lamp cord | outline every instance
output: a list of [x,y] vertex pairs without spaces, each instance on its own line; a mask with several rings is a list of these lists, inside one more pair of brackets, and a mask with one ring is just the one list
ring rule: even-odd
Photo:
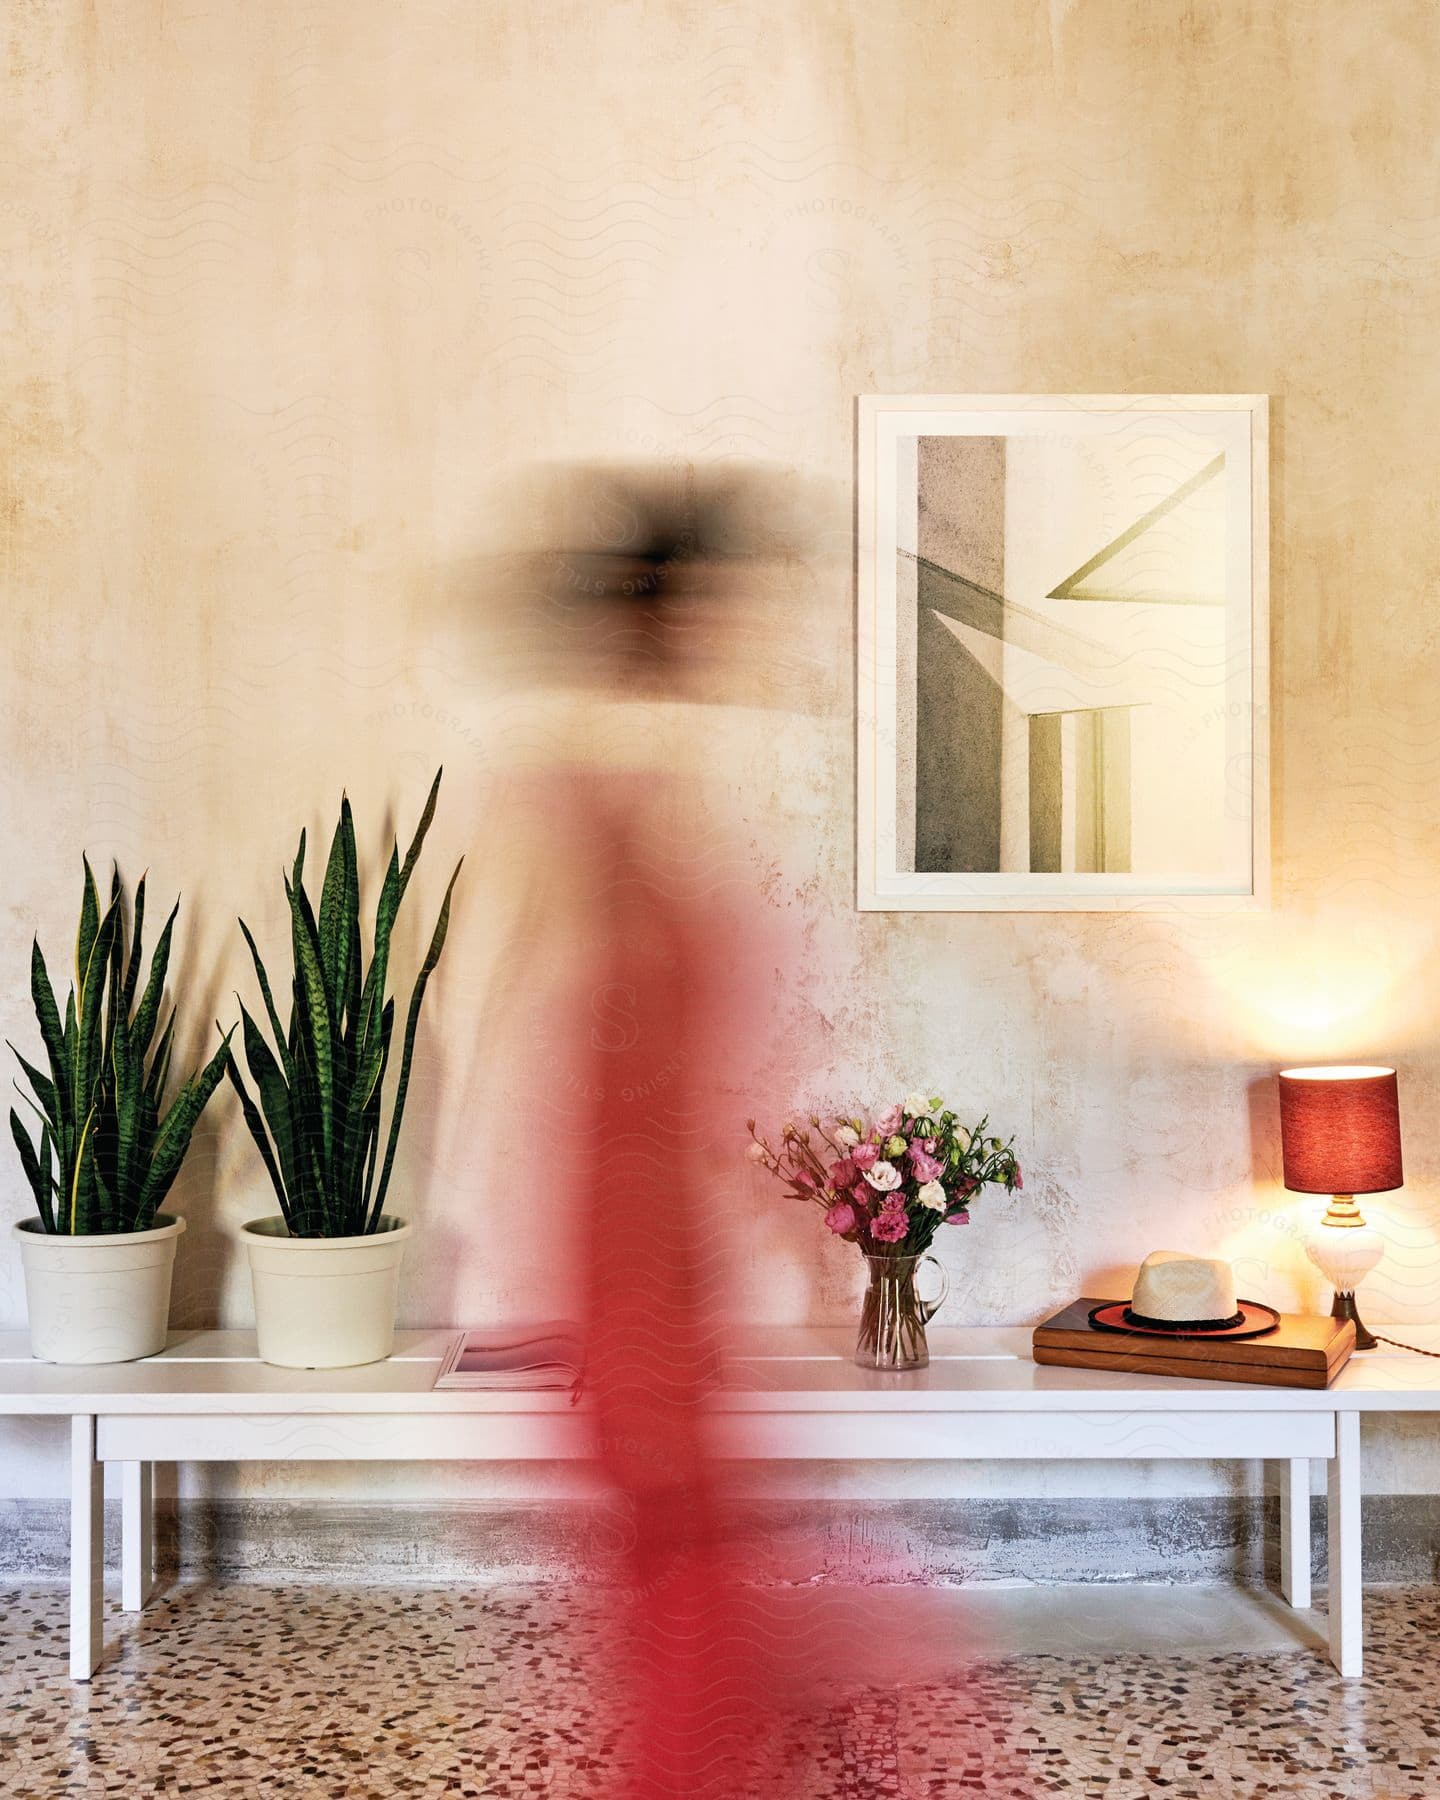
[[1423,1356],[1440,1359],[1440,1351],[1427,1350],[1372,1332],[1377,1341]]

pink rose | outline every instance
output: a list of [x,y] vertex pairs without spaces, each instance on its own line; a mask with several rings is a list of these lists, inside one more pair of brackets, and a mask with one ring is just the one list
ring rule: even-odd
[[1022,1190],[1024,1186],[1021,1167],[1017,1164],[1015,1168],[1013,1184],[1014,1189],[1018,1190]]
[[844,1236],[857,1230],[860,1222],[854,1208],[846,1201],[842,1200],[831,1206],[825,1215],[824,1222],[833,1233]]
[[879,1148],[873,1144],[861,1144],[852,1149],[848,1160],[861,1172],[871,1169],[879,1158]]
[[815,1176],[807,1168],[799,1168],[794,1171],[793,1180],[795,1185],[808,1189],[814,1189],[818,1185]]
[[870,1224],[870,1235],[877,1241],[891,1243],[898,1242],[907,1236],[909,1228],[908,1212],[903,1201],[896,1196],[886,1201]]
[[937,1140],[933,1137],[915,1138],[912,1143],[929,1155],[934,1156],[937,1146]]
[[879,1115],[875,1122],[875,1130],[881,1138],[887,1138],[898,1133],[904,1116],[902,1108],[899,1104],[895,1104]]
[[962,1211],[951,1215],[945,1221],[945,1223],[955,1225],[967,1225],[970,1221],[968,1212]]
[[915,1178],[924,1184],[940,1178],[944,1164],[912,1143],[908,1155]]
[[846,1158],[831,1164],[828,1173],[831,1182],[836,1189],[847,1189],[853,1186],[860,1174],[852,1159]]

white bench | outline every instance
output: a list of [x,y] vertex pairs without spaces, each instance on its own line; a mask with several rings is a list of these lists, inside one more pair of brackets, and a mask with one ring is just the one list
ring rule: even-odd
[[[1280,1464],[1282,1590],[1294,1607],[1310,1606],[1309,1463],[1328,1463],[1330,1658],[1345,1677],[1361,1674],[1360,1412],[1440,1410],[1440,1364],[1384,1350],[1355,1359],[1328,1393],[1039,1367],[1030,1359],[1028,1330],[931,1330],[931,1367],[905,1377],[864,1372],[851,1361],[851,1332],[796,1329],[756,1332],[717,1403],[716,1442],[720,1453],[771,1459],[1271,1459]],[[79,1368],[33,1362],[24,1333],[0,1333],[0,1414],[68,1417],[71,1422],[71,1675],[84,1681],[101,1658],[103,1465],[122,1465],[122,1606],[139,1611],[151,1591],[151,1472],[154,1462],[361,1460],[528,1460],[582,1457],[588,1453],[585,1413],[562,1394],[502,1394],[433,1389],[433,1380],[452,1331],[398,1333],[395,1355],[385,1363],[338,1371],[288,1371],[259,1362],[250,1332],[176,1333],[162,1355],[136,1363]]]

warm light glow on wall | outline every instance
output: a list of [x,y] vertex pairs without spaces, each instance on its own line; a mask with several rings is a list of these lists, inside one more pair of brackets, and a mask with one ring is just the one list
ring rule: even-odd
[[1386,1076],[1394,1072],[1388,1066],[1360,1064],[1338,1064],[1312,1067],[1300,1067],[1280,1070],[1281,1079],[1317,1082],[1345,1081]]
[[1196,961],[1223,995],[1224,1009],[1242,1035],[1247,1051],[1288,1064],[1343,1056],[1371,1044],[1398,1055],[1424,1027],[1424,1002],[1415,973],[1432,950],[1428,931],[1396,921],[1377,931],[1373,920],[1339,916],[1299,923],[1272,917],[1240,951]]

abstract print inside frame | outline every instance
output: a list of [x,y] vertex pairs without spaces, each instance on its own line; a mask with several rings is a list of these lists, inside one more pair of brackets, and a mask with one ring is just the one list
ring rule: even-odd
[[1014,876],[1006,892],[1247,895],[1253,890],[1252,445],[1249,413],[1140,411],[953,415],[942,430],[895,436],[895,870],[920,876]]

